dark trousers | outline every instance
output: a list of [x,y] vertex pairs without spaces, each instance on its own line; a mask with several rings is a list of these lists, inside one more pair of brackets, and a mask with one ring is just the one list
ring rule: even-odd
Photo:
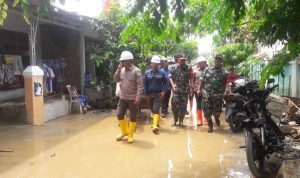
[[127,108],[129,110],[130,116],[130,121],[132,122],[136,122],[137,118],[138,108],[136,104],[134,104],[134,100],[125,100],[120,98],[118,103],[117,110],[117,116],[118,120],[120,120],[124,119],[126,112]]
[[195,92],[195,96],[197,105],[197,110],[202,110],[202,96],[198,96]]
[[151,94],[150,96],[150,100],[149,102],[151,103],[149,103],[151,111],[153,114],[159,114],[160,108],[161,106],[160,93],[156,93],[158,94]]
[[171,94],[171,90],[168,90],[165,94],[165,96],[162,102],[162,112],[165,114],[167,114],[168,109],[169,105],[170,96]]

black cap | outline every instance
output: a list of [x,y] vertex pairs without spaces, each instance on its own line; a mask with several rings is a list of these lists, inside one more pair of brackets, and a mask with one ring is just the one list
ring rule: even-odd
[[216,60],[220,60],[223,61],[223,57],[219,55],[218,55],[217,56],[216,55],[214,59]]

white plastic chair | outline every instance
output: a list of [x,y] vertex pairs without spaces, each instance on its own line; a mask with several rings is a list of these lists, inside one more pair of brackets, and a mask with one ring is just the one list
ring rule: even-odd
[[72,96],[71,89],[71,85],[67,85],[66,87],[67,87],[69,94],[70,101],[69,106],[69,110],[70,114],[72,110],[72,106],[73,102],[74,104],[78,104],[80,109],[80,113],[82,116],[82,112],[83,113],[80,99],[73,99]]

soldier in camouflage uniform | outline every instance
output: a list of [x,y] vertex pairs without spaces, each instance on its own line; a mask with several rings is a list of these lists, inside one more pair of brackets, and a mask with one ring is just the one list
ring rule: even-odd
[[[222,66],[223,58],[219,56],[216,56],[214,60],[215,64],[214,66],[211,66],[206,69],[203,74],[199,82],[199,87],[198,91],[202,91],[202,97],[203,97],[202,104],[204,115],[207,118],[208,122],[208,131],[209,133],[213,132],[212,114],[214,116],[217,128],[218,127],[220,126],[220,122],[219,118],[222,111],[223,98],[226,86],[226,82],[227,74],[223,67]],[[198,93],[198,95],[201,95],[201,93]]]
[[179,55],[179,61],[170,72],[170,75],[169,75],[171,87],[173,93],[172,102],[172,111],[174,115],[174,120],[172,124],[172,126],[176,126],[176,125],[179,120],[179,126],[183,128],[183,121],[185,114],[187,106],[187,102],[189,93],[191,93],[193,88],[193,82],[192,80],[193,76],[193,72],[191,68],[185,63],[186,58],[183,55]]

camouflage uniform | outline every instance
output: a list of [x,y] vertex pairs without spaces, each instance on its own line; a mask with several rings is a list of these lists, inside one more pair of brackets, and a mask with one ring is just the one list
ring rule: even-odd
[[221,124],[220,123],[219,118],[222,111],[223,98],[225,89],[226,87],[226,81],[227,75],[226,71],[222,68],[218,69],[212,66],[213,67],[208,67],[204,72],[202,77],[200,78],[203,80],[202,97],[203,95],[202,106],[204,112],[204,116],[207,118],[209,126],[212,130],[212,119],[211,117],[213,114],[217,125]]
[[181,126],[186,112],[188,97],[190,89],[189,79],[192,77],[192,72],[191,68],[187,65],[180,66],[179,64],[176,64],[172,70],[171,69],[169,77],[173,79],[174,84],[176,85],[175,90],[173,93],[172,102],[171,100],[172,107],[172,111],[174,115],[174,126],[177,122],[179,118],[179,123]]

